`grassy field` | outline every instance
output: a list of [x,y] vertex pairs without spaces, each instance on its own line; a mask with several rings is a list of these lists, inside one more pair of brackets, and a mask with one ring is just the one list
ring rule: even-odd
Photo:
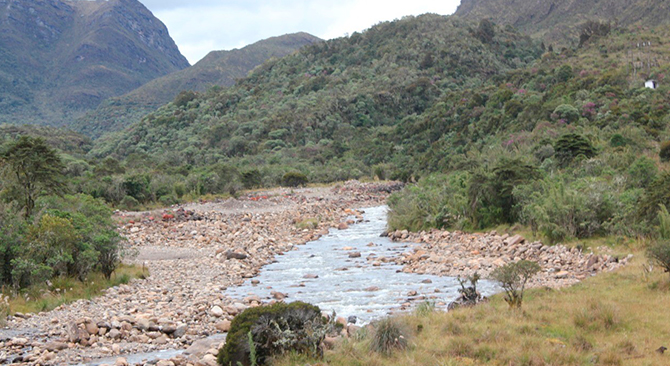
[[59,278],[52,280],[50,285],[33,286],[14,294],[10,289],[2,289],[2,301],[0,301],[0,322],[5,319],[4,313],[13,314],[17,312],[24,313],[35,313],[51,310],[61,305],[73,302],[82,299],[90,299],[101,294],[108,288],[127,283],[134,278],[144,278],[149,275],[148,270],[132,265],[121,265],[108,281],[99,273],[92,273],[84,282],[71,278]]
[[402,329],[408,341],[407,349],[394,351],[389,357],[370,351],[372,331],[362,331],[358,336],[342,342],[333,350],[327,351],[323,360],[309,360],[294,355],[278,362],[281,366],[305,364],[379,366],[433,365],[437,366],[460,365],[670,365],[670,352],[663,355],[655,351],[661,346],[670,347],[669,276],[657,268],[651,274],[644,270],[648,263],[642,250],[635,250],[632,264],[615,272],[600,274],[572,287],[558,290],[546,289],[528,290],[522,310],[510,310],[501,296],[495,296],[487,303],[470,309],[461,309],[447,313],[437,311],[416,313],[397,317],[393,319]]

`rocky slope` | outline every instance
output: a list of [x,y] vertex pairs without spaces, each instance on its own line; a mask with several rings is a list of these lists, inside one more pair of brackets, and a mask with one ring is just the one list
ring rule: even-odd
[[467,19],[478,20],[484,18],[492,18],[496,23],[513,25],[520,30],[538,37],[542,37],[549,43],[562,44],[579,43],[579,26],[588,20],[596,20],[611,21],[624,26],[635,24],[652,27],[670,22],[667,16],[670,6],[667,1],[657,0],[559,0],[546,1],[525,0],[463,0],[455,14]]
[[245,77],[249,71],[271,58],[281,58],[307,45],[322,41],[318,38],[306,33],[295,33],[263,40],[242,48],[229,51],[213,51],[200,61],[191,67],[156,79],[123,96],[107,100],[96,109],[77,121],[75,129],[93,137],[97,137],[105,132],[118,131],[138,121],[144,116],[154,111],[161,106],[170,102],[182,91],[195,91],[202,92],[214,86],[232,86],[238,78]]
[[28,2],[20,0],[0,0],[0,70],[0,122],[27,124],[66,125],[107,98],[123,94],[153,79],[190,66],[169,35],[166,27],[146,8],[137,0],[82,1],[64,0],[48,0],[36,2]]

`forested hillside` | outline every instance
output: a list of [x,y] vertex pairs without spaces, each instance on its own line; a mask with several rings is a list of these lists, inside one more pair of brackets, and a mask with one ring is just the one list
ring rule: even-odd
[[[205,166],[226,162],[241,168],[262,167],[276,170],[301,169],[316,181],[333,181],[369,174],[372,166],[390,164],[402,170],[408,158],[403,144],[397,144],[396,126],[411,124],[446,93],[485,85],[490,78],[533,62],[542,51],[528,38],[490,23],[470,23],[451,16],[425,15],[378,25],[362,33],[313,45],[296,54],[266,63],[231,88],[200,93],[182,93],[170,104],[151,114],[124,132],[98,142],[92,154],[99,157],[110,156],[117,158],[142,156],[169,167]],[[276,173],[268,173],[267,182],[276,182]]]
[[153,80],[125,95],[104,101],[100,106],[83,117],[79,118],[73,128],[90,136],[97,137],[106,132],[118,131],[141,120],[141,118],[173,100],[180,91],[194,91],[203,92],[214,86],[227,87],[234,85],[236,79],[245,77],[249,71],[271,58],[280,58],[292,53],[306,45],[321,41],[320,39],[306,33],[296,33],[271,38],[257,42],[243,48],[229,51],[212,51],[204,58],[193,66]]
[[463,0],[455,14],[466,19],[477,20],[488,18],[502,25],[512,25],[522,32],[544,40],[548,44],[552,44],[564,46],[578,44],[582,25],[588,21],[604,21],[625,27],[636,25],[643,27],[653,27],[670,23],[670,5],[667,1],[651,0],[564,0],[542,1],[488,0]]
[[51,0],[42,1],[0,0],[0,109],[0,123],[68,126],[78,117],[109,97],[121,95],[155,78],[190,66],[169,35],[167,29],[152,13],[136,0],[83,1]]

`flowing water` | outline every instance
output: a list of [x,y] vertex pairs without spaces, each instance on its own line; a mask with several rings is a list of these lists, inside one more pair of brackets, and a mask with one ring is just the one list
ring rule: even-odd
[[[336,311],[337,315],[345,317],[356,316],[358,325],[365,324],[398,311],[403,303],[410,302],[416,304],[427,301],[446,305],[457,298],[460,286],[456,278],[402,273],[402,266],[391,263],[383,263],[379,266],[373,266],[374,260],[367,261],[368,257],[391,257],[412,249],[412,244],[395,242],[380,236],[387,228],[387,206],[364,209],[364,221],[345,230],[331,230],[329,234],[276,258],[275,262],[264,267],[259,276],[248,280],[241,286],[227,289],[225,295],[241,301],[246,297],[255,295],[267,300],[272,299],[272,292],[280,292],[288,295],[287,302],[302,301],[316,305],[326,312]],[[177,349],[157,352],[123,356],[131,363],[147,360],[167,359],[183,353]],[[486,297],[501,290],[493,282],[481,280],[477,288]],[[114,363],[111,358],[88,363],[88,365],[99,365],[103,363]],[[361,258],[349,258],[351,252],[361,252]],[[416,291],[418,295],[408,296],[408,291]],[[255,286],[251,281],[260,281]]]
[[[383,263],[379,266],[373,266],[374,260],[368,260],[368,256],[390,257],[412,249],[412,244],[395,242],[380,236],[387,228],[387,206],[364,209],[364,221],[345,230],[331,230],[329,234],[276,258],[276,262],[264,267],[259,275],[252,280],[261,282],[255,286],[250,278],[242,286],[228,289],[225,295],[240,299],[254,294],[266,300],[272,298],[272,292],[280,292],[288,295],[287,302],[302,301],[317,305],[324,311],[335,311],[338,316],[356,316],[362,325],[397,311],[401,304],[411,301],[419,303],[425,300],[446,305],[457,298],[460,286],[456,278],[402,273],[402,267],[392,263]],[[491,281],[480,281],[478,287],[484,296],[498,292],[499,288]],[[350,252],[361,252],[361,258],[349,258]],[[417,291],[417,296],[408,296],[408,291]]]

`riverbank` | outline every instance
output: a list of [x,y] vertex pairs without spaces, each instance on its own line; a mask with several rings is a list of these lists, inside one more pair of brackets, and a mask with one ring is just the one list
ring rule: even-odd
[[476,272],[486,279],[497,268],[511,262],[526,260],[537,262],[542,268],[541,272],[534,276],[529,283],[529,287],[541,287],[558,288],[570,286],[599,273],[612,271],[624,266],[633,258],[633,254],[617,255],[608,247],[599,247],[595,250],[561,245],[548,246],[539,241],[530,241],[519,235],[498,234],[494,231],[487,233],[468,233],[456,231],[433,230],[429,232],[411,233],[404,231],[395,231],[387,234],[394,241],[418,243],[413,250],[393,259],[396,263],[404,266],[403,271],[407,273],[430,274],[442,276],[463,277],[470,276]]
[[9,330],[0,331],[0,363],[13,360],[31,364],[71,364],[86,363],[98,358],[169,349],[185,349],[197,345],[188,353],[192,362],[202,361],[209,351],[218,347],[220,340],[205,342],[209,336],[226,331],[232,317],[247,307],[260,304],[260,299],[235,300],[223,295],[226,289],[256,275],[262,266],[271,262],[275,257],[309,241],[316,240],[332,227],[344,229],[353,222],[348,220],[361,216],[352,208],[379,205],[384,202],[393,184],[365,184],[351,182],[330,188],[302,189],[279,189],[255,194],[240,199],[196,204],[164,212],[119,213],[119,220],[124,223],[121,232],[140,253],[132,263],[148,267],[151,277],[110,289],[103,296],[90,300],[81,300],[46,313],[27,314],[25,318],[12,318],[8,323]]
[[611,272],[605,272],[569,287],[554,289],[544,287],[527,290],[521,310],[511,310],[500,295],[493,296],[489,302],[470,308],[460,308],[453,311],[403,315],[392,318],[400,325],[409,344],[408,349],[395,351],[388,357],[369,351],[372,332],[363,332],[338,344],[320,360],[290,357],[277,362],[277,366],[315,364],[326,366],[368,365],[372,366],[475,365],[621,365],[644,366],[670,364],[670,353],[658,351],[661,347],[670,348],[666,324],[670,324],[670,313],[666,310],[670,298],[668,274],[659,269],[649,273],[644,269],[647,264],[642,250],[633,250],[634,257],[628,265]]

